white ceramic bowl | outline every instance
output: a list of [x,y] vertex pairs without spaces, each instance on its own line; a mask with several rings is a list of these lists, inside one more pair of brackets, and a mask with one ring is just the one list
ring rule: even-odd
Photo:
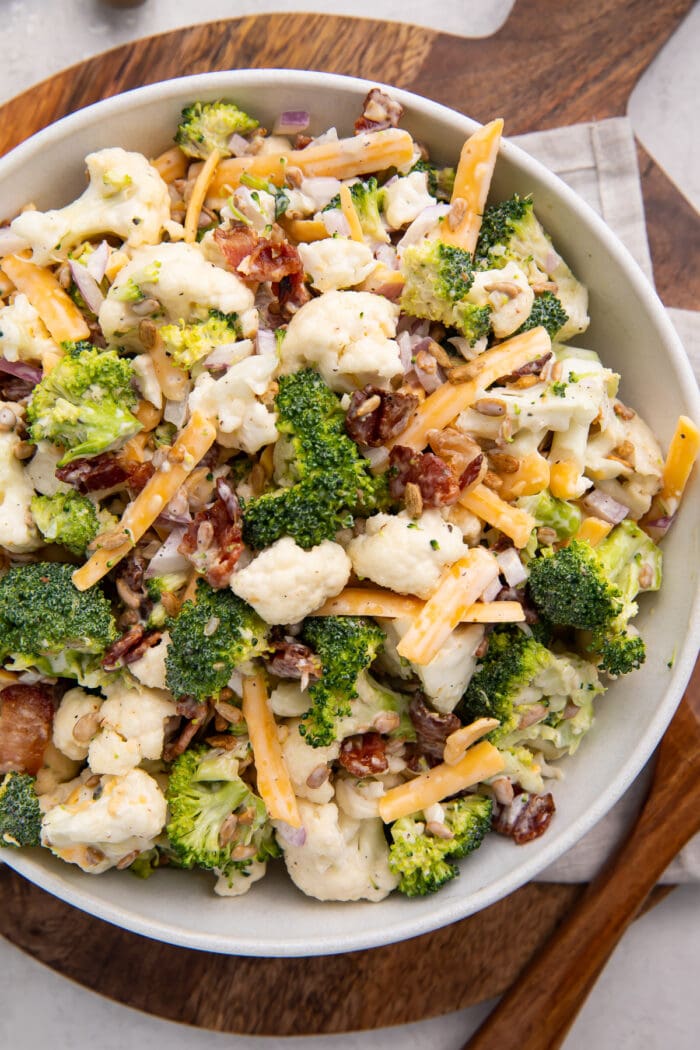
[[[158,940],[221,953],[266,956],[329,954],[381,945],[424,933],[469,915],[507,895],[541,871],[585,834],[620,797],[652,752],[674,712],[692,670],[700,634],[698,533],[694,526],[700,516],[700,486],[697,474],[666,543],[663,592],[644,599],[638,622],[649,652],[644,669],[613,685],[598,706],[597,723],[574,758],[565,763],[566,779],[556,787],[557,815],[545,837],[520,848],[494,834],[462,867],[462,875],[434,896],[411,901],[397,894],[381,903],[321,904],[298,893],[279,865],[243,899],[225,900],[214,896],[211,876],[164,870],[146,882],[115,871],[93,878],[41,851],[3,851],[3,860],[36,884],[68,902],[107,921]],[[0,216],[11,216],[29,199],[44,208],[62,205],[82,192],[85,154],[115,144],[154,155],[169,145],[184,103],[230,97],[269,126],[284,109],[309,109],[315,134],[334,123],[341,134],[349,134],[371,82],[313,72],[246,70],[189,77],[146,87],[85,108],[41,132],[0,161]],[[631,256],[595,213],[563,183],[507,140],[502,147],[493,184],[493,200],[533,192],[538,214],[566,259],[590,290],[591,327],[581,342],[599,352],[606,364],[622,373],[622,397],[639,409],[666,446],[680,412],[700,420],[700,401],[687,358],[659,300]],[[449,109],[404,91],[389,89],[405,108],[403,126],[429,145],[436,160],[453,163],[475,122]]]

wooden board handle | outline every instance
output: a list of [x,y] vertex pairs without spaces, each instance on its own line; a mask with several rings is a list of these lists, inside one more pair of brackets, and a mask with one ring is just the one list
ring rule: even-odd
[[463,1050],[558,1050],[578,1012],[612,952],[666,867],[700,826],[700,722],[688,702],[684,700],[663,742],[649,798],[628,840],[612,863],[594,880],[571,915],[525,970]]

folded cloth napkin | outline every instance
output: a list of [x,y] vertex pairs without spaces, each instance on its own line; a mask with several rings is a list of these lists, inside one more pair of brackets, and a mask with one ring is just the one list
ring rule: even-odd
[[[526,134],[512,140],[562,178],[602,216],[635,258],[646,275],[653,281],[635,144],[631,124],[625,117],[578,125],[549,131]],[[608,814],[574,847],[539,875],[539,882],[584,882],[594,877],[628,833],[642,805],[650,783],[653,765],[652,761]],[[670,309],[668,313],[690,358],[696,376],[700,381],[700,312]],[[667,883],[700,881],[700,834],[683,850],[665,872],[661,881]]]

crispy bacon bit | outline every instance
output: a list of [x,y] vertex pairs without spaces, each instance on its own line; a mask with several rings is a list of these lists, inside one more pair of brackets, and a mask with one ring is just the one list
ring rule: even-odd
[[135,662],[141,658],[148,649],[159,643],[162,637],[162,632],[158,630],[146,631],[143,625],[137,624],[130,628],[106,650],[102,663],[103,668],[108,671],[112,671],[118,668]]
[[523,365],[508,375],[498,381],[505,384],[513,382],[522,377],[532,375],[539,375],[544,367],[552,356],[552,352],[549,351],[540,357]]
[[116,586],[119,596],[126,607],[131,610],[141,612],[146,616],[151,611],[152,603],[145,587],[144,576],[147,562],[144,557],[137,552],[132,552],[119,566],[116,576]]
[[[348,435],[361,447],[379,447],[401,433],[406,427],[419,402],[418,396],[406,391],[390,392],[368,384],[362,391],[354,391],[346,417],[345,425]],[[364,407],[370,404],[374,405],[370,411]]]
[[354,126],[356,134],[369,131],[376,131],[397,126],[403,113],[403,107],[380,89],[375,87],[370,90],[364,100],[362,116],[356,120]]
[[2,373],[0,376],[0,400],[10,402],[20,402],[29,398],[32,393],[35,384],[26,381],[21,378]]
[[460,495],[459,481],[450,467],[438,456],[431,453],[422,453],[401,445],[395,445],[390,454],[390,495],[397,500],[402,499],[407,483],[413,483],[419,487],[424,507],[448,506],[455,503]]
[[547,830],[556,809],[552,793],[541,795],[523,793],[516,796],[510,805],[496,808],[496,814],[492,827],[499,834],[513,838],[516,844],[523,845],[541,836]]
[[189,720],[196,719],[202,711],[202,705],[198,701],[191,697],[186,697],[176,701],[176,708],[177,714],[186,718]]
[[435,453],[448,465],[459,480],[459,488],[463,490],[471,486],[480,479],[485,471],[485,460],[480,447],[471,437],[455,427],[448,427],[443,430],[430,430],[427,436],[429,444]]
[[277,297],[280,306],[288,315],[293,313],[310,300],[311,295],[305,282],[303,270],[288,274],[278,283],[272,285],[273,294]]
[[539,616],[535,608],[531,603],[526,589],[505,586],[497,593],[495,601],[516,601],[520,603],[523,609],[526,623],[531,625],[539,622]]
[[[190,698],[184,698],[176,703],[176,710],[189,719],[180,732],[178,736],[169,742],[164,749],[163,758],[164,762],[170,762],[185,751],[197,734],[205,731],[214,714],[213,706],[210,702],[199,703]],[[188,712],[193,711],[191,716]],[[232,735],[231,739],[236,739]]]
[[445,743],[448,736],[461,727],[460,719],[452,713],[442,714],[429,710],[421,696],[415,696],[411,701],[409,707],[409,714],[417,735],[417,750],[428,758],[443,761]]
[[284,240],[277,242],[261,238],[258,243],[245,259],[239,264],[238,271],[242,277],[252,280],[279,283],[286,277],[296,274],[303,273],[303,264],[297,248]]
[[126,464],[127,476],[127,486],[132,496],[139,493],[145,486],[155,472],[154,464],[149,461],[145,461],[144,463]]
[[322,671],[322,665],[320,659],[309,647],[293,638],[288,637],[274,642],[274,655],[267,665],[270,673],[282,678],[300,679],[308,681],[315,681],[320,678]]
[[56,469],[56,477],[60,480],[75,487],[80,493],[85,494],[99,490],[110,489],[125,482],[129,476],[129,470],[126,464],[121,462],[113,452],[108,452],[91,458],[79,458],[64,466]]
[[211,505],[198,513],[184,535],[179,547],[179,552],[186,556],[212,587],[219,589],[228,586],[236,564],[244,548],[242,537],[242,516],[236,495],[227,482],[220,478],[217,481],[217,500]]
[[45,750],[51,738],[54,709],[49,691],[41,685],[19,685],[8,686],[0,692],[0,774],[19,772],[35,776],[43,763]]
[[226,228],[217,228],[214,232],[214,240],[224,256],[225,260],[232,269],[236,270],[241,262],[249,255],[258,242],[258,235],[252,227],[244,223],[232,223]]
[[378,732],[369,732],[362,734],[357,734],[342,741],[339,758],[340,764],[350,773],[358,778],[383,773],[388,769],[388,760],[386,756],[386,742]]

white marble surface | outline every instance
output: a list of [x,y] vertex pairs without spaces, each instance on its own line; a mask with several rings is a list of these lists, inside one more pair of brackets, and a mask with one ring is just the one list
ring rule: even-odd
[[[399,19],[472,36],[489,35],[503,22],[512,5],[510,0],[442,0],[439,5],[426,5],[424,0],[198,0],[147,0],[142,6],[121,10],[99,0],[0,0],[3,52],[0,68],[0,102],[66,65],[121,42],[188,23],[263,11],[301,9]],[[432,1021],[378,1032],[317,1039],[257,1039],[200,1032],[157,1020],[113,1004],[53,974],[0,939],[0,1046],[20,1050],[93,1050],[119,1050],[128,1045],[167,1046],[173,1050],[301,1050],[382,1050],[400,1045],[405,1050],[457,1050],[479,1022],[489,1004]],[[698,1046],[697,974],[700,969],[700,886],[685,886],[634,925],[614,955],[565,1043],[567,1050],[692,1050]],[[697,104],[700,93],[700,9],[696,8],[646,73],[632,95],[629,112],[637,136],[692,202],[700,204],[700,153]]]

